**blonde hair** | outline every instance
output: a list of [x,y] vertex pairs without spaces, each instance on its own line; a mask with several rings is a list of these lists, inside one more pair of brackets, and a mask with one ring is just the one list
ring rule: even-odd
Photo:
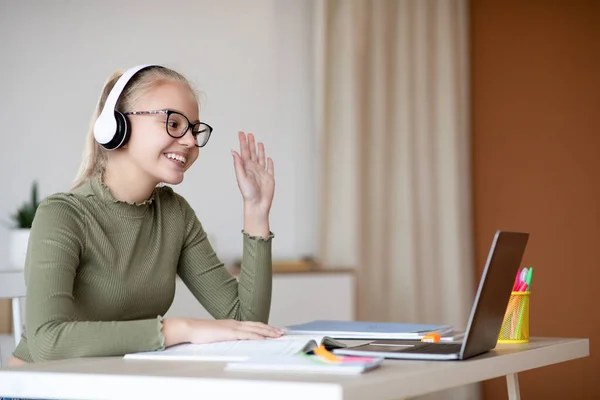
[[[82,161],[72,187],[73,190],[81,185],[90,178],[103,175],[106,166],[109,152],[96,142],[93,131],[93,127],[96,120],[102,111],[107,98],[111,90],[124,71],[117,71],[110,76],[105,83],[91,120],[82,157]],[[157,87],[161,84],[167,81],[181,82],[187,85],[198,103],[198,95],[190,83],[183,75],[169,68],[159,66],[145,69],[139,72],[128,82],[120,96],[116,106],[116,109],[122,112],[131,110],[138,100]]]

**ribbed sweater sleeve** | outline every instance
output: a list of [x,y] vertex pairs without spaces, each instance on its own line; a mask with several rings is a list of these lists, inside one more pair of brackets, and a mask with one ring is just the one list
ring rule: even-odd
[[[55,195],[47,198],[39,205],[31,231],[25,270],[27,290],[26,325],[27,329],[27,342],[32,360],[37,361],[77,357],[122,355],[131,352],[155,350],[164,347],[161,318],[124,321],[78,321],[76,316],[73,292],[73,285],[80,259],[85,252],[86,242],[86,225],[85,214],[81,212],[75,198],[67,195]],[[110,288],[107,288],[107,296],[111,295]]]
[[273,233],[266,240],[260,237],[253,237],[242,231],[243,242],[242,265],[239,281],[229,274],[222,263],[213,250],[205,232],[194,211],[184,198],[178,197],[186,223],[184,242],[178,266],[178,273],[191,292],[212,316],[216,319],[234,319],[238,320],[268,322],[271,302],[272,272],[271,246]]

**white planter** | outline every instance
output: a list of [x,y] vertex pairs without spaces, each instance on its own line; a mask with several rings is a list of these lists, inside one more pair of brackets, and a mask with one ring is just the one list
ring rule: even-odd
[[30,233],[30,229],[14,229],[9,231],[9,247],[8,251],[9,255],[9,267],[12,269],[22,270],[25,266],[25,262],[29,238]]

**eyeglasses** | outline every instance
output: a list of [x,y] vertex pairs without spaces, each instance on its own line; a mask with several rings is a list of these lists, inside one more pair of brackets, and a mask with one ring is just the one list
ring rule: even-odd
[[166,115],[165,128],[166,132],[173,138],[180,138],[184,136],[188,130],[191,130],[193,136],[196,142],[196,147],[202,147],[206,145],[214,128],[207,124],[202,122],[197,122],[192,124],[186,116],[176,111],[165,109],[163,110],[125,112],[124,115],[149,115],[164,114]]

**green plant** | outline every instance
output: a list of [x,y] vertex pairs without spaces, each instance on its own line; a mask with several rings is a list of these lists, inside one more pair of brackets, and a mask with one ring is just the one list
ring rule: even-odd
[[37,182],[34,181],[32,186],[31,197],[30,201],[23,203],[23,204],[12,217],[13,220],[16,224],[16,228],[27,229],[31,228],[39,203],[38,202],[38,189]]

